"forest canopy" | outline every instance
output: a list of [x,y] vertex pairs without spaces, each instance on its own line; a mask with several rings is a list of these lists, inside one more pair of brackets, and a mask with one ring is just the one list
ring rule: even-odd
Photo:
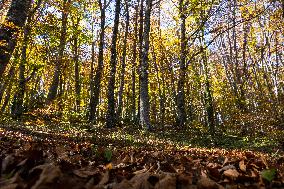
[[97,1],[85,0],[77,1],[71,0],[57,1],[1,0],[1,83],[0,92],[1,114],[18,119],[24,115],[43,111],[48,114],[55,114],[60,119],[67,121],[86,121],[94,123],[99,122],[105,123],[107,127],[114,127],[124,121],[141,124],[149,129],[158,125],[174,125],[183,127],[193,125],[207,125],[211,133],[226,125],[245,127],[255,120],[259,121],[261,132],[264,128],[260,124],[267,122],[283,126],[283,105],[284,81],[282,56],[283,50],[283,2],[262,0],[256,1],[237,0],[229,1],[218,0],[206,1],[181,0]]

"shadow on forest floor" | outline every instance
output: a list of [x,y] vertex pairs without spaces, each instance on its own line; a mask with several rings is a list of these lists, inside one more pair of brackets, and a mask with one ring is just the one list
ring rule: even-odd
[[262,136],[257,136],[253,137],[249,136],[236,136],[224,133],[211,136],[205,131],[196,128],[192,129],[177,129],[169,126],[164,128],[158,128],[150,132],[144,130],[136,126],[119,127],[111,129],[107,129],[101,126],[90,126],[86,124],[70,124],[66,123],[56,124],[38,125],[30,123],[10,122],[0,124],[0,132],[3,136],[8,137],[17,138],[20,143],[21,140],[52,141],[63,144],[67,142],[71,143],[74,141],[79,143],[87,141],[94,146],[111,146],[117,148],[133,147],[142,148],[153,148],[162,150],[169,149],[202,148],[216,148],[229,149],[250,150],[273,154],[282,154],[284,150],[280,138],[282,138],[284,132],[278,132],[277,137],[272,133]]

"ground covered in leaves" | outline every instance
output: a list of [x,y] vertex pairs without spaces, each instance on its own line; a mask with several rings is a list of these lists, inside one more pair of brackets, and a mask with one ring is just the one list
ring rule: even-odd
[[142,189],[174,189],[217,188],[215,189],[230,188],[284,188],[284,156],[282,144],[263,137],[258,141],[246,140],[231,136],[217,136],[213,139],[194,130],[173,130],[169,128],[157,129],[150,133],[138,128],[127,128],[105,129],[97,126],[91,129],[86,129],[87,127],[72,126],[68,124],[38,126],[28,123],[14,123],[0,125],[0,166],[1,171],[0,188],[38,189],[55,188],[73,188],[98,189],[103,188]]

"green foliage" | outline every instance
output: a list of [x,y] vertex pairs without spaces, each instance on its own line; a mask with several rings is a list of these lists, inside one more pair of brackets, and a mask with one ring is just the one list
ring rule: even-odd
[[106,149],[104,152],[104,157],[105,157],[107,161],[111,161],[112,157],[112,151],[110,149]]
[[275,178],[276,174],[276,169],[270,169],[268,170],[263,170],[261,173],[262,178],[263,178],[270,182]]

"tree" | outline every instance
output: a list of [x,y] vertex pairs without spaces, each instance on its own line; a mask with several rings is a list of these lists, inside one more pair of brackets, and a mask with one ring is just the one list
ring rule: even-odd
[[149,97],[148,86],[148,77],[149,59],[148,55],[149,51],[149,43],[150,30],[151,18],[152,0],[146,0],[145,16],[144,23],[143,47],[142,55],[141,68],[140,75],[141,73],[140,80],[141,84],[140,89],[140,124],[144,127],[146,127],[149,131],[151,128],[149,111],[150,107]]
[[181,21],[180,30],[181,34],[180,41],[180,67],[178,85],[177,92],[178,90],[177,97],[177,125],[181,127],[185,125],[186,121],[186,117],[185,100],[184,87],[185,83],[186,67],[186,41],[186,28],[185,23],[186,25],[185,5],[184,0],[179,0],[179,5],[180,23]]
[[118,118],[122,117],[121,116],[123,105],[123,95],[125,80],[125,73],[126,61],[127,41],[129,29],[129,9],[127,0],[125,0],[125,9],[126,13],[125,20],[126,18],[125,25],[125,32],[123,42],[123,49],[122,58],[121,69],[120,80],[120,84],[118,96],[118,102],[117,113],[116,113]]
[[[90,91],[91,91],[90,104],[89,121],[94,122],[95,122],[95,117],[97,109],[97,106],[99,102],[99,97],[101,86],[101,79],[103,70],[104,60],[104,47],[105,41],[104,43],[105,37],[105,12],[110,2],[105,1],[107,0],[103,0],[103,3],[99,0],[98,1],[100,9],[100,20],[101,18],[100,27],[99,45],[98,64],[95,77],[94,79],[91,72]],[[94,62],[94,42],[92,45],[92,62]],[[93,66],[91,66],[91,69],[93,69]]]
[[106,121],[106,127],[110,128],[115,126],[116,122],[115,109],[115,101],[114,97],[115,79],[116,70],[117,58],[117,52],[116,47],[118,31],[119,22],[120,8],[120,0],[116,0],[115,11],[115,15],[113,31],[111,45],[111,50],[110,69],[108,85],[108,94],[107,92],[108,105]]
[[1,24],[0,29],[0,79],[1,79],[12,55],[17,43],[18,37],[20,34],[20,30],[24,25],[27,18],[28,12],[31,5],[31,0],[13,0],[8,11],[5,21]]
[[28,77],[25,76],[27,60],[27,50],[29,41],[31,36],[32,22],[34,19],[33,17],[36,12],[40,6],[42,2],[42,0],[38,0],[35,7],[30,12],[28,16],[27,21],[24,27],[22,46],[21,52],[21,56],[19,68],[18,91],[14,94],[13,104],[12,106],[11,113],[12,115],[17,118],[21,117],[22,113],[23,113],[24,109],[23,105],[26,87],[26,83],[32,78],[36,71],[36,68],[33,68],[33,70]]
[[49,103],[51,102],[57,97],[59,84],[60,82],[60,78],[62,70],[63,58],[66,42],[67,27],[68,19],[69,8],[71,0],[64,0],[63,3],[63,7],[61,15],[61,24],[60,39],[60,43],[58,47],[58,54],[57,59],[55,63],[55,68],[51,85],[50,84],[49,92],[47,98],[47,102]]

